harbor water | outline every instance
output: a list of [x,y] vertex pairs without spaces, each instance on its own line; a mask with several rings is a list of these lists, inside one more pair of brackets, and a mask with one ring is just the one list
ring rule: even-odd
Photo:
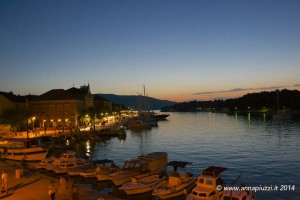
[[117,165],[122,166],[125,160],[131,159],[143,154],[159,151],[163,151],[168,152],[168,157],[169,161],[176,160],[187,161],[193,163],[192,171],[194,176],[198,176],[202,170],[210,166],[220,166],[229,168],[221,175],[228,186],[242,173],[241,179],[237,180],[255,189],[255,199],[262,200],[279,200],[284,199],[295,200],[300,198],[300,121],[269,119],[263,114],[257,116],[245,115],[229,115],[222,113],[199,112],[197,113],[171,113],[167,120],[158,122],[158,127],[154,127],[148,130],[126,130],[126,137],[120,138],[108,138],[98,141],[87,141],[77,144],[77,153],[88,155],[92,160],[107,159],[114,160]]

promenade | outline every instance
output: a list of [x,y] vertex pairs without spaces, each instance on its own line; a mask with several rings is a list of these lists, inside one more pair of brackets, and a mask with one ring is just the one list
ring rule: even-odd
[[[59,179],[52,177],[47,176],[43,174],[38,173],[33,170],[25,169],[23,177],[16,178],[16,169],[21,168],[10,162],[6,162],[5,160],[0,160],[0,167],[1,175],[3,170],[8,174],[8,195],[6,192],[0,193],[0,199],[11,200],[49,200],[51,199],[48,193],[48,187],[51,181],[53,180],[57,189],[56,196],[55,200],[66,200],[63,194],[59,193],[58,188],[59,190]],[[112,199],[108,197],[106,198],[101,197],[101,195],[98,191],[92,190],[82,187],[76,187],[75,194],[72,195],[72,197],[66,199],[81,200],[93,200]],[[1,187],[2,190],[2,184]]]
[[[16,162],[8,161],[0,159],[0,172],[5,171],[8,175],[8,191],[7,195],[6,192],[0,193],[0,199],[11,200],[49,200],[51,199],[48,193],[48,188],[52,180],[53,180],[57,189],[56,196],[55,200],[65,200],[65,196],[59,192],[59,179],[54,177],[47,176],[47,175],[36,172],[33,167],[25,169],[22,177],[16,177],[16,170],[22,168],[20,162]],[[89,189],[81,185],[75,184],[75,189],[72,196],[66,199],[93,200],[101,200],[108,199],[113,200],[117,199],[106,194],[102,194],[102,193],[96,190]],[[71,134],[65,130],[62,133],[62,130],[42,130],[34,132],[30,131],[28,135],[31,139],[40,136],[52,136],[56,137],[63,134]],[[8,133],[1,136],[4,138],[27,138],[27,132],[15,132],[13,133]],[[111,122],[100,128],[109,128],[117,125],[117,122]],[[81,131],[77,133],[85,133],[89,131]],[[0,186],[2,191],[2,183]]]
[[[43,136],[48,136],[57,137],[61,135],[76,134],[81,134],[88,133],[94,128],[92,127],[88,127],[86,128],[76,132],[73,128],[71,133],[70,129],[42,129],[36,128],[34,132],[31,130],[29,130],[28,134],[28,138],[33,138]],[[25,131],[21,132],[10,132],[2,133],[0,136],[3,138],[27,138],[27,132]],[[110,128],[110,129],[114,130],[115,129],[121,125],[121,123],[117,121],[113,121],[115,122],[109,122],[104,125],[101,126],[99,125],[96,126],[96,131],[99,131]]]

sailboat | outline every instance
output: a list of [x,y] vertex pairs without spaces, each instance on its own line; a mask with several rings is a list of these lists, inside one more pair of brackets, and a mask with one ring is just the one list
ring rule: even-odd
[[138,104],[139,116],[141,117],[148,118],[152,118],[154,120],[158,121],[165,120],[169,115],[170,114],[166,114],[156,113],[152,111],[150,111],[150,104],[148,95],[148,93],[146,97],[146,92],[145,85],[143,85],[143,95],[139,95],[139,106]]

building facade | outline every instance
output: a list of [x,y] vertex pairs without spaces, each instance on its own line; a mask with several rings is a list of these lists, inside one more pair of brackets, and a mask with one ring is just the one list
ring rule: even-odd
[[61,89],[54,89],[47,92],[29,101],[29,109],[31,114],[37,121],[37,125],[42,128],[70,128],[77,127],[79,124],[78,120],[81,112],[85,109],[93,107],[93,95],[91,95],[90,89],[89,85],[87,86],[82,86],[79,88],[75,88],[73,87],[67,90]]
[[112,103],[108,100],[91,94],[90,87],[89,85],[85,86],[78,88],[73,87],[67,90],[61,89],[53,89],[39,96],[34,96],[30,95],[26,96],[17,96],[11,93],[0,92],[0,115],[5,110],[11,108],[17,108],[22,109],[27,111],[27,115],[29,119],[30,126],[33,128],[61,129],[76,128],[79,124],[79,119],[83,114],[85,110],[102,107],[100,108],[103,109],[107,112],[111,112],[112,108]]

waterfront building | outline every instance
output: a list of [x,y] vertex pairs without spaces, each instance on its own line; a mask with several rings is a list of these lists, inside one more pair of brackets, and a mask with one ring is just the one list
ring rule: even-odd
[[95,107],[104,107],[107,112],[112,112],[112,102],[104,98],[91,94],[90,87],[89,85],[85,86],[85,85],[78,88],[73,87],[66,90],[64,89],[53,89],[44,93],[39,96],[32,95],[22,96],[17,96],[12,93],[0,92],[0,115],[5,109],[13,108],[25,110],[27,109],[29,119],[29,123],[33,123],[31,128],[56,129],[70,129],[79,126],[79,117],[83,114],[84,110],[92,109]]
[[11,92],[0,92],[0,115],[1,115],[3,111],[9,109],[13,108],[20,109],[25,109],[26,102],[26,98],[24,96],[16,95]]

